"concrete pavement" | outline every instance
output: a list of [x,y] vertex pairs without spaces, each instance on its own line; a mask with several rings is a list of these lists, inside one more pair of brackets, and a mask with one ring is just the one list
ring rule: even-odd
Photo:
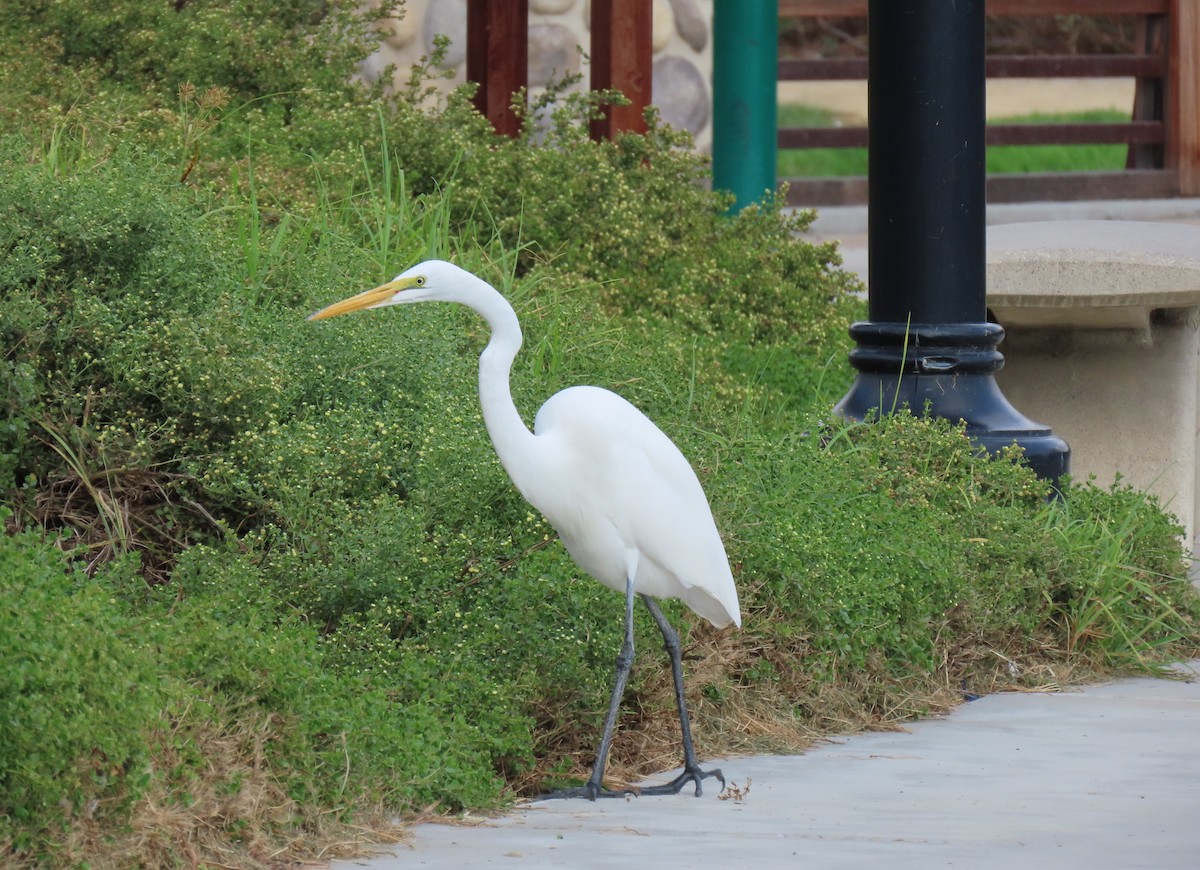
[[[1052,202],[993,204],[987,205],[986,220],[988,225],[1061,220],[1113,220],[1162,221],[1184,223],[1200,223],[1200,198],[1181,198],[1165,200],[1096,200],[1073,202]],[[867,206],[824,206],[817,208],[818,216],[805,238],[811,241],[838,241],[846,270],[856,273],[866,283],[868,271]]]
[[719,761],[732,789],[721,800],[712,787],[702,795],[585,802],[565,801],[523,805],[502,816],[453,825],[430,823],[415,827],[411,846],[397,846],[395,856],[334,863],[336,870],[414,868],[709,868],[988,868],[1142,868],[1190,870],[1200,865],[1200,683],[1195,680],[1200,661],[1179,669],[1189,680],[1137,678],[1065,692],[997,694],[964,704],[948,716],[914,723],[906,732],[862,734],[834,741],[799,756],[756,756]]

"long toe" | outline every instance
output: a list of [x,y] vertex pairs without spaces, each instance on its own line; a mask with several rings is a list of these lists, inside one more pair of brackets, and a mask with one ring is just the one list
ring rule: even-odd
[[639,789],[639,795],[662,795],[679,793],[688,782],[695,782],[695,796],[700,797],[702,793],[702,781],[707,778],[715,778],[720,782],[722,791],[725,787],[725,779],[720,769],[705,771],[698,766],[687,767],[676,777],[668,783],[662,785],[643,787]]
[[635,797],[640,790],[631,789],[615,790],[606,789],[589,783],[583,786],[556,790],[533,798],[534,801],[583,798],[593,801],[602,798]]

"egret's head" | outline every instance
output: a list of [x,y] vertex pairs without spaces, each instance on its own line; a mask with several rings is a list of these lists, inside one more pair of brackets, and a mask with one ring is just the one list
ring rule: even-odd
[[335,303],[310,315],[307,320],[318,320],[362,310],[431,300],[462,301],[459,294],[467,291],[476,278],[458,267],[445,261],[431,260],[412,267],[385,284]]

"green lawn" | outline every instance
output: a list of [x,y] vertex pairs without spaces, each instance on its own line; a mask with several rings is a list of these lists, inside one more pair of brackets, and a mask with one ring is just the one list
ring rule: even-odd
[[[988,173],[1008,173],[1117,170],[1124,167],[1127,149],[1124,145],[1086,145],[998,146],[987,149],[987,169]],[[867,175],[867,150],[863,148],[780,149],[777,160],[777,175],[781,177]],[[1114,110],[1095,110],[1082,112],[1055,114],[1035,114],[995,119],[995,123],[1065,123],[1072,122],[1109,123],[1127,121],[1129,116]],[[779,107],[778,123],[780,127],[805,126],[834,126],[836,114],[817,107],[791,105]]]

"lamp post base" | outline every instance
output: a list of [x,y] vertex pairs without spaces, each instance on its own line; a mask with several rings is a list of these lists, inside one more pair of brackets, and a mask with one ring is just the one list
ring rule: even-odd
[[850,419],[873,419],[906,406],[912,413],[964,421],[967,436],[991,455],[1015,443],[1024,451],[1025,460],[1038,476],[1056,485],[1070,470],[1070,448],[1063,439],[1054,435],[1050,428],[1025,418],[1007,401],[996,383],[995,374],[1005,362],[997,347],[1005,334],[1002,326],[994,323],[912,324],[868,321],[853,324],[850,331],[858,346],[850,354],[850,363],[858,372],[854,385],[834,410]]

